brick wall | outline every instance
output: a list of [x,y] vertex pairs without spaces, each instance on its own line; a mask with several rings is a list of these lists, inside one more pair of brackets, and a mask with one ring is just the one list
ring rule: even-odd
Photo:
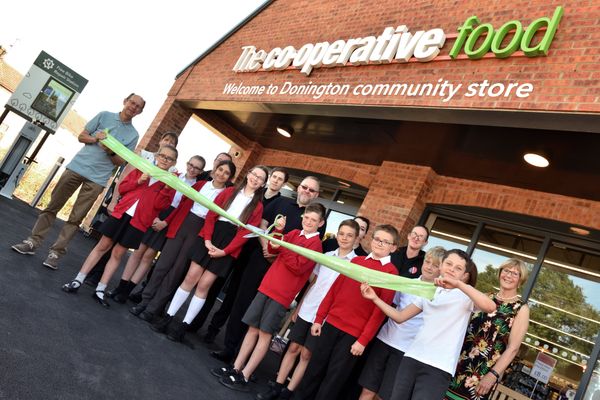
[[[600,16],[600,5],[590,1],[563,0],[482,3],[478,1],[414,1],[409,4],[390,0],[381,0],[375,9],[370,1],[347,0],[341,8],[338,2],[277,0],[196,65],[191,67],[174,83],[164,104],[139,147],[151,147],[164,130],[181,131],[192,113],[176,101],[232,101],[328,103],[425,107],[581,111],[600,112],[600,65],[597,61],[600,50],[600,30],[594,29]],[[230,154],[240,154],[234,160],[242,174],[252,165],[261,164],[315,171],[367,187],[369,191],[359,212],[377,223],[394,223],[404,236],[419,218],[427,203],[435,203],[477,206],[531,215],[600,229],[600,202],[591,201],[499,185],[440,176],[429,167],[388,162],[374,166],[263,148],[210,113],[195,109],[196,114],[234,143]],[[307,78],[294,68],[279,72],[235,73],[231,71],[245,44],[268,50],[278,46],[293,45],[298,48],[303,44],[381,34],[385,27],[406,24],[411,32],[438,27],[450,34],[471,15],[477,15],[483,23],[490,22],[496,29],[509,20],[520,20],[525,27],[534,19],[551,16],[558,4],[566,8],[548,57],[511,57],[507,59],[486,58],[476,61],[464,60],[321,69],[316,70]],[[466,83],[485,79],[502,82],[532,82],[536,88],[528,100],[455,98],[447,103],[432,97],[326,97],[316,100],[308,96],[236,96],[223,94],[224,84],[243,81],[247,85],[282,84],[287,81],[297,84],[347,83],[353,85],[360,83],[434,82],[439,78]]]
[[[182,99],[229,100],[271,102],[335,103],[404,106],[579,111],[600,111],[600,65],[597,61],[600,54],[600,30],[596,29],[600,14],[600,5],[591,1],[565,0],[498,2],[465,1],[457,2],[453,0],[399,2],[394,0],[380,0],[375,8],[372,2],[350,0],[343,2],[308,0],[277,0],[186,73],[184,86],[177,86],[177,97]],[[412,33],[420,29],[442,28],[449,36],[470,16],[477,15],[483,23],[490,23],[497,29],[509,20],[520,20],[525,27],[536,18],[552,17],[554,9],[560,4],[565,10],[548,56],[532,58],[513,56],[506,59],[486,58],[475,61],[466,59],[447,61],[316,69],[308,78],[295,69],[283,71],[248,73],[236,73],[231,70],[240,55],[242,46],[252,45],[265,50],[292,45],[298,48],[304,44],[380,35],[385,27],[406,24]],[[493,98],[457,97],[447,102],[435,97],[363,96],[326,96],[317,100],[308,95],[223,95],[223,88],[229,82],[242,82],[247,85],[282,84],[287,81],[297,84],[358,83],[436,82],[439,77],[457,83],[481,82],[485,79],[496,82],[531,82],[535,91],[525,100],[514,96]],[[448,39],[440,55],[446,55],[455,41]]]
[[145,149],[149,151],[157,151],[160,137],[164,132],[173,132],[179,135],[192,115],[192,111],[176,101],[173,97],[169,97],[165,101],[147,131],[138,144],[137,149]]

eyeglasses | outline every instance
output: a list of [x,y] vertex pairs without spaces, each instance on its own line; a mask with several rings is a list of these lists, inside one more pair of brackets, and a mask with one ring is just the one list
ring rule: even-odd
[[156,157],[159,158],[160,158],[169,162],[175,162],[176,160],[177,159],[168,156],[164,154],[156,154]]
[[520,277],[520,273],[521,272],[512,270],[504,269],[501,272],[512,277],[516,278]]
[[267,178],[260,176],[253,171],[249,171],[249,175],[251,175],[256,179],[262,182]]
[[381,246],[391,246],[395,243],[390,242],[386,240],[383,240],[377,237],[373,237],[372,240],[375,243]]
[[186,162],[187,166],[195,170],[200,172],[204,170],[202,169],[204,168],[198,167],[189,162]]
[[298,185],[304,190],[310,192],[312,194],[318,193],[320,191],[309,187],[309,186],[302,184]]
[[413,231],[411,232],[410,233],[410,237],[413,239],[420,241],[422,241],[426,239],[426,235],[424,234],[417,234],[417,233]]

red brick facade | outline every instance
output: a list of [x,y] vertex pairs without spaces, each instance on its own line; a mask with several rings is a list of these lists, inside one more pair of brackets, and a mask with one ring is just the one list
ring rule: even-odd
[[[572,0],[528,1],[483,3],[479,1],[413,1],[409,3],[390,0],[378,1],[376,7],[370,2],[351,0],[342,3],[308,0],[279,0],[272,4],[207,56],[187,74],[181,77],[185,82],[177,92],[177,98],[190,99],[319,103],[324,102],[342,102],[346,104],[376,104],[409,106],[523,109],[527,110],[600,111],[600,65],[597,61],[600,55],[600,32],[596,28],[600,11],[600,6],[596,2]],[[552,17],[556,6],[563,6],[565,10],[548,56],[531,58],[515,55],[502,60],[493,57],[473,61],[468,59],[434,62],[315,69],[309,77],[303,76],[297,68],[278,72],[236,73],[231,71],[241,53],[241,47],[249,44],[268,51],[273,48],[291,45],[299,48],[302,44],[379,35],[385,27],[405,24],[412,33],[420,29],[442,28],[447,34],[456,33],[457,27],[474,14],[484,23],[490,23],[497,29],[509,20],[520,20],[524,27],[539,17]],[[439,77],[454,82],[477,82],[485,80],[504,82],[531,82],[535,88],[531,96],[522,100],[514,98],[454,98],[449,103],[436,98],[405,97],[399,100],[394,97],[327,96],[317,100],[309,96],[275,96],[227,95],[222,92],[227,83],[242,82],[246,85],[282,84],[287,81],[297,84],[358,83],[436,82]],[[449,38],[440,55],[447,55],[453,41]]]
[[[404,234],[419,218],[427,203],[438,203],[477,206],[537,216],[600,229],[600,202],[442,176],[429,167],[384,162],[380,167],[267,149],[251,141],[205,111],[185,109],[178,101],[237,101],[267,103],[326,103],[385,106],[532,110],[539,111],[600,112],[600,31],[596,27],[600,14],[598,2],[570,0],[499,2],[462,1],[414,1],[410,3],[386,0],[375,3],[358,0],[349,0],[342,3],[304,0],[277,0],[195,65],[190,67],[174,84],[166,101],[140,145],[152,147],[160,133],[170,129],[180,132],[193,112],[233,142],[232,154],[237,153],[236,163],[243,171],[257,163],[315,171],[364,186],[370,189],[359,211],[377,223],[394,223]],[[563,6],[565,11],[547,57],[530,58],[517,54],[506,59],[487,57],[475,61],[463,58],[451,61],[446,58],[454,40],[450,38],[442,50],[440,59],[432,62],[315,69],[310,76],[303,76],[297,68],[274,72],[234,73],[232,69],[246,44],[265,50],[290,45],[298,48],[304,44],[380,35],[385,27],[406,24],[411,32],[439,28],[451,35],[470,16],[477,15],[482,23],[490,23],[497,29],[509,20],[520,20],[525,28],[533,20],[542,17],[551,18],[556,6]],[[527,99],[458,96],[447,102],[435,97],[349,96],[325,96],[317,100],[308,95],[235,95],[222,93],[226,84],[242,82],[246,85],[282,85],[287,81],[297,84],[321,84],[334,83],[356,85],[362,83],[435,82],[440,78],[465,84],[484,81],[532,83],[535,89]]]

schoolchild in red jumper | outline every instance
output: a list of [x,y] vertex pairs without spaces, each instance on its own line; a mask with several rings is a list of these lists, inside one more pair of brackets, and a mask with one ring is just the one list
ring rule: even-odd
[[[188,269],[189,251],[196,242],[199,233],[203,227],[209,210],[202,205],[188,198],[184,197],[177,208],[166,218],[167,228],[167,239],[151,275],[141,295],[143,300],[137,305],[131,308],[129,312],[150,323],[155,318],[161,316],[166,305],[177,288],[181,283]],[[205,197],[213,201],[224,189],[236,172],[235,164],[227,159],[218,162],[212,172],[212,180],[200,180],[191,187]]]
[[[269,386],[269,390],[256,394],[256,400],[286,400],[292,398],[295,390],[301,381],[312,354],[312,344],[318,339],[310,334],[312,324],[319,306],[321,302],[339,275],[339,272],[330,269],[323,265],[317,264],[313,270],[308,288],[292,314],[291,319],[294,323],[288,336],[290,343],[278,369],[276,381]],[[337,245],[336,249],[325,253],[325,255],[339,258],[350,261],[357,256],[354,250],[354,246],[360,234],[360,226],[356,220],[348,219],[341,222],[334,239]],[[288,376],[293,369],[293,373],[288,383]]]
[[[113,247],[109,261],[95,291],[92,296],[98,303],[107,308],[110,304],[105,300],[104,292],[110,279],[118,267],[122,257],[129,248],[137,249],[146,231],[161,211],[169,206],[174,196],[176,191],[139,170],[135,169],[126,176],[120,186],[122,196],[112,214],[101,226],[99,230],[103,235],[98,243],[87,257],[75,279],[63,285],[62,290],[69,293],[76,293],[87,275],[105,253]],[[166,171],[176,163],[178,152],[173,146],[166,145],[161,147],[156,155],[157,167]]]
[[[129,295],[138,283],[142,281],[146,275],[158,253],[165,244],[167,230],[164,228],[168,225],[165,220],[179,205],[183,197],[182,192],[177,192],[174,197],[170,206],[162,211],[154,220],[150,228],[146,231],[139,247],[128,258],[120,280],[119,285],[108,293],[109,297],[115,301],[122,304],[125,303]],[[191,186],[197,182],[197,177],[203,170],[205,163],[204,158],[196,154],[190,158],[186,165],[186,172],[178,174],[179,179],[188,186]]]
[[[160,332],[167,332],[168,338],[175,341],[181,341],[187,328],[203,307],[209,290],[218,277],[225,278],[231,270],[234,260],[239,254],[243,245],[248,239],[243,237],[250,232],[210,210],[207,215],[205,224],[190,254],[191,264],[184,280],[175,293],[165,316],[151,325],[154,330]],[[248,173],[243,181],[235,187],[227,188],[214,199],[216,204],[243,223],[255,226],[260,224],[263,210],[262,201],[264,186],[268,176],[268,169],[263,166],[255,166]],[[188,298],[190,293],[195,286],[196,289],[182,323],[173,319],[178,310]]]
[[[227,387],[235,390],[246,391],[248,380],[265,356],[268,350],[273,335],[279,328],[281,322],[287,310],[298,293],[307,282],[316,263],[292,251],[269,242],[269,253],[274,254],[279,254],[265,275],[259,287],[258,292],[245,314],[242,320],[249,327],[238,354],[232,367],[216,368],[210,371],[216,376],[221,377],[220,382]],[[322,246],[318,230],[323,224],[326,210],[320,203],[311,203],[305,209],[302,218],[302,230],[295,229],[289,232],[284,236],[283,241],[307,248],[314,251],[321,252]],[[285,224],[285,216],[277,219],[277,231],[283,231]]]
[[[311,330],[311,334],[319,337],[314,344],[313,355],[308,365],[303,379],[294,398],[299,399],[318,399],[325,400],[336,398],[343,387],[354,365],[383,322],[385,315],[372,303],[362,297],[360,287],[361,283],[340,274],[321,303]],[[371,269],[397,275],[397,270],[390,260],[390,253],[396,250],[399,238],[397,230],[392,225],[380,225],[375,228],[371,248],[372,252],[367,256],[360,256],[353,259],[352,263]],[[390,305],[396,292],[387,289],[375,288],[381,299]]]

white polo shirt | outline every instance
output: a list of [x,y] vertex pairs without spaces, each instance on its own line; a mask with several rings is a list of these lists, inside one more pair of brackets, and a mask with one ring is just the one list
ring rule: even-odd
[[404,357],[409,357],[447,372],[451,375],[454,375],[468,324],[472,313],[477,310],[471,299],[459,289],[449,289],[437,288],[432,302],[419,297],[412,303],[422,310],[423,326],[405,353]]
[[[311,323],[314,322],[318,308],[323,299],[326,295],[336,279],[339,275],[339,273],[327,267],[317,263],[313,271],[313,273],[318,276],[315,282],[306,294],[297,315],[304,320]],[[356,255],[353,250],[345,256],[341,258],[349,261],[356,257]],[[325,253],[325,255],[334,256],[340,258],[338,253],[339,249],[338,249]]]
[[[385,324],[380,330],[377,336],[377,338],[386,344],[405,353],[412,343],[423,324],[423,313],[419,313],[419,314],[401,324],[398,324],[389,317]],[[416,301],[418,297],[414,295],[405,293],[397,292],[394,301],[397,305],[396,309],[400,311]]]
[[[214,200],[220,192],[224,191],[224,188],[214,188],[212,181],[207,181],[202,187],[199,192],[201,194],[210,200],[214,202]],[[191,212],[199,217],[205,218],[209,210],[205,207],[199,203],[195,202],[192,207]]]
[[[252,199],[254,194],[249,197],[245,195],[243,189],[238,192],[236,196],[226,211],[231,215],[239,219],[242,213],[246,206],[250,203]],[[218,218],[218,220],[227,222],[233,224],[235,223],[222,216]]]

